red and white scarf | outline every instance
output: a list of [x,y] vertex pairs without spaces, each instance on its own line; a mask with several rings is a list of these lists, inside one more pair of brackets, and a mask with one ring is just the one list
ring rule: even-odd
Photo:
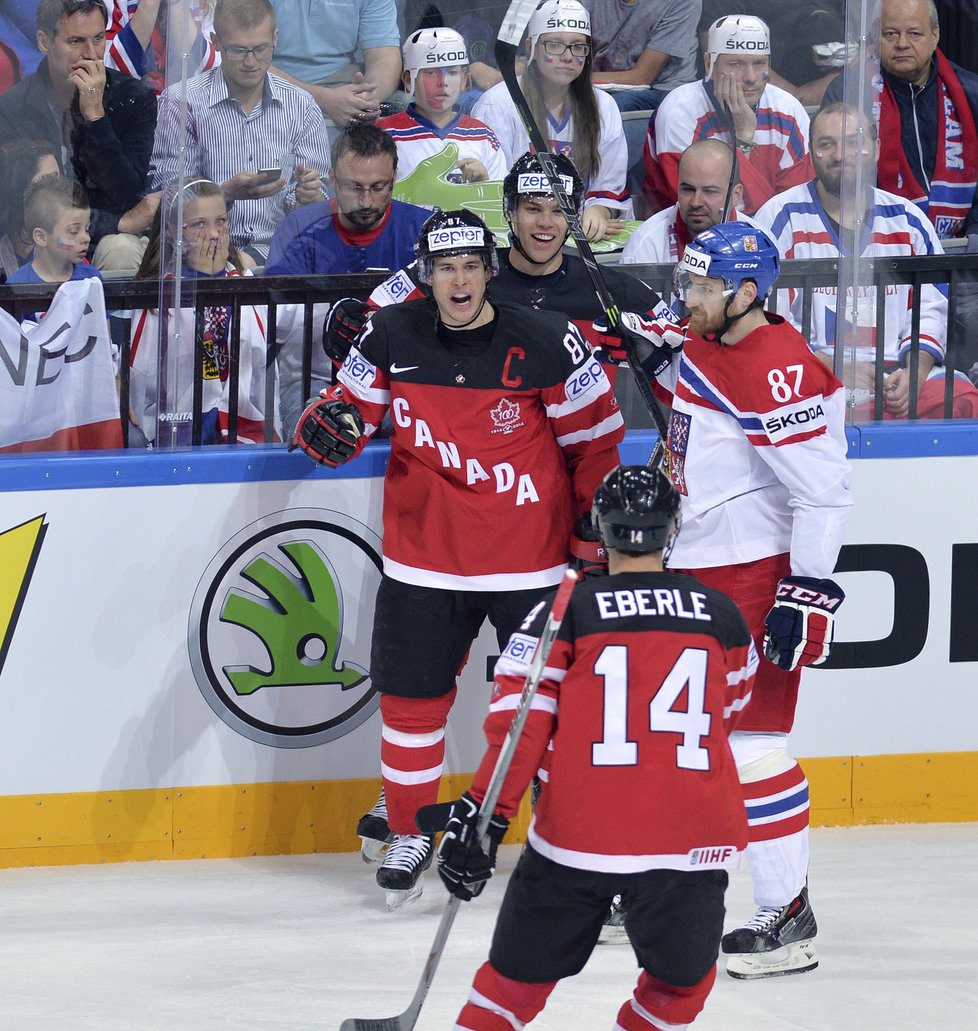
[[904,197],[921,207],[927,214],[941,239],[960,236],[966,218],[973,204],[978,177],[978,138],[971,109],[960,81],[942,52],[937,49],[937,124],[935,162],[929,192],[917,181],[902,147],[900,113],[891,87],[882,74],[874,78],[874,85],[879,95],[879,137],[883,141],[878,168],[878,184],[880,188]]

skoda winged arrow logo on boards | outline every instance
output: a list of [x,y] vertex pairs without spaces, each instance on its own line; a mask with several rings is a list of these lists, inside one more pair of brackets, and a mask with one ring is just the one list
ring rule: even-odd
[[380,537],[355,519],[329,510],[306,509],[278,512],[243,529],[224,545],[205,571],[192,601],[189,630],[190,659],[196,682],[212,710],[232,729],[255,742],[279,747],[312,747],[346,735],[372,715],[380,701],[370,682],[369,661],[374,601],[381,574]]

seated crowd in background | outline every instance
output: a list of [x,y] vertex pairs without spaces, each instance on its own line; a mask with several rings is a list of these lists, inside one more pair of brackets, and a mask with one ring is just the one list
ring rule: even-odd
[[[431,207],[470,206],[488,219],[504,244],[503,180],[529,140],[495,63],[492,44],[509,4],[454,0],[360,0],[351,7],[270,0],[41,0],[0,16],[0,169],[8,189],[0,207],[0,273],[11,282],[53,282],[101,272],[108,278],[159,275],[143,257],[182,183],[211,181],[227,208],[227,274],[316,275],[400,268],[408,263],[417,227]],[[772,0],[661,0],[543,0],[531,17],[517,65],[523,92],[552,149],[571,158],[584,179],[583,232],[627,264],[673,263],[696,232],[725,218],[784,228],[800,192],[819,198],[827,161],[813,161],[809,143],[812,113],[839,100],[851,69],[841,0],[802,13]],[[978,232],[978,75],[942,55],[937,9],[931,0],[881,0],[878,30],[882,75],[871,83],[879,163],[867,173],[920,224],[919,241],[901,254],[941,254],[940,240]],[[24,225],[24,195],[36,180],[56,172],[79,184],[91,208],[86,252],[70,269],[36,241],[50,231]],[[953,354],[957,371],[971,363],[962,326],[947,328],[947,298],[933,303],[934,287],[922,287],[920,343],[913,349],[918,414],[941,415],[944,352]],[[302,312],[279,305],[274,372],[282,373],[283,420],[258,418],[284,433],[301,398]],[[883,349],[886,418],[907,415],[909,314],[886,320]],[[875,306],[864,301],[822,318],[800,328],[829,362],[837,344],[853,342],[853,320],[874,339]],[[846,254],[845,238],[823,202],[820,211],[830,224],[825,247],[800,251],[796,237],[774,232],[784,258]],[[859,417],[872,418],[876,368],[847,363]],[[643,153],[630,153],[621,112],[650,112]],[[142,311],[141,340],[165,322]],[[136,439],[152,440],[146,415],[133,421]],[[781,296],[797,325],[801,295]],[[953,414],[966,415],[964,404],[955,380]],[[375,126],[393,142],[389,150],[367,131]],[[329,368],[316,346],[312,364],[321,373]],[[870,258],[885,254],[871,245],[860,252]],[[964,289],[958,322],[972,298]]]

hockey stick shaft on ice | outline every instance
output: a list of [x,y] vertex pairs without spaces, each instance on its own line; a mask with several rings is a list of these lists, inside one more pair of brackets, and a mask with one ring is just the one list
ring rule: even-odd
[[[542,679],[546,664],[570,600],[577,577],[573,571],[568,570],[559,586],[548,615],[545,628],[536,648],[514,717],[496,762],[481,806],[476,828],[479,842],[484,846],[488,828],[534,697]],[[461,901],[453,894],[447,901],[417,988],[408,1008],[398,1016],[386,1018],[347,1018],[340,1026],[340,1031],[412,1031],[432,983]]]
[[[565,218],[610,327],[618,325],[620,310],[608,288],[570,198],[564,189],[547,142],[535,120],[517,77],[516,60],[524,32],[540,0],[512,0],[497,37],[495,51],[497,65],[542,168],[549,179],[552,191]],[[643,401],[653,421],[660,438],[647,465],[655,469],[660,464],[668,430],[665,419],[657,403],[648,380],[632,354],[631,349],[627,349],[629,367]]]

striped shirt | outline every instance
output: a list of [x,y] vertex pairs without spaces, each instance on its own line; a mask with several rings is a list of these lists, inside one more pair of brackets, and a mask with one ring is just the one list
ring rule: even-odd
[[[308,93],[275,75],[267,74],[262,101],[247,115],[230,93],[219,66],[186,82],[186,177],[205,177],[222,184],[238,173],[281,167],[288,187],[272,197],[255,200],[236,200],[230,210],[231,237],[237,247],[250,247],[265,256],[276,226],[295,206],[295,164],[315,169],[325,183],[329,170],[329,144],[322,113]],[[153,189],[160,189],[177,179],[179,169],[182,85],[169,86],[160,96],[159,116],[150,171]]]

